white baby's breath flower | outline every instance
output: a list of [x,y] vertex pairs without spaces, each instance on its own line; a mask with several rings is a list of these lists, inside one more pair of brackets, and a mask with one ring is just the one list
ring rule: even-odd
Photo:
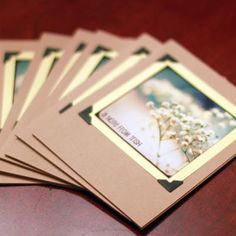
[[194,148],[199,148],[201,145],[201,143],[195,140],[191,143],[191,146]]
[[199,119],[195,119],[193,123],[195,124],[193,125],[199,126],[201,122]]
[[183,106],[179,104],[175,107],[177,111],[178,110],[181,111],[181,112],[185,110]]
[[175,139],[178,145],[180,145],[181,141],[179,137],[177,135]]
[[154,108],[155,106],[153,101],[148,101],[146,104],[146,106],[150,109]]
[[203,150],[199,149],[195,151],[197,155],[201,155],[203,152]]
[[181,146],[184,150],[185,149],[188,147],[189,143],[185,141],[181,142]]
[[218,112],[216,115],[217,118],[219,119],[223,119],[224,118],[224,114],[222,112]]
[[174,116],[178,117],[180,115],[180,111],[178,110],[173,110],[173,112],[172,112]]
[[183,136],[187,135],[188,132],[183,130],[179,132],[180,136]]
[[182,119],[187,116],[185,115],[187,114],[182,113],[179,113],[179,118]]
[[185,142],[190,143],[192,142],[192,138],[189,136],[185,136],[183,139]]
[[182,129],[186,131],[190,131],[191,127],[188,125],[184,125],[183,124]]
[[206,138],[203,136],[202,136],[197,140],[202,143],[206,141]]
[[161,128],[165,126],[165,121],[161,120],[159,123],[159,124],[161,127]]
[[170,109],[170,102],[166,101],[165,101],[161,103],[161,106],[168,109],[169,107]]
[[172,116],[171,112],[169,111],[167,111],[164,115],[164,116],[166,119],[170,119]]
[[214,115],[216,115],[221,111],[217,108],[212,108],[211,111]]
[[202,121],[200,125],[202,129],[203,128],[206,128],[207,126],[207,124],[206,123]]
[[202,129],[198,129],[195,133],[199,135],[206,135],[206,131]]
[[166,134],[167,137],[171,139],[175,138],[176,136],[176,132],[172,131],[168,131]]
[[180,120],[184,123],[188,123],[190,120],[188,116],[185,116]]
[[161,107],[159,110],[159,114],[161,115],[165,114],[166,110],[165,108]]
[[195,141],[199,141],[203,139],[202,138],[201,135],[197,135],[193,136],[193,138]]
[[210,130],[206,132],[206,135],[209,137],[211,137],[215,135],[215,132],[212,130]]
[[175,117],[172,117],[170,120],[170,125],[173,126],[177,125],[179,123],[179,119]]
[[190,161],[194,158],[192,158],[194,155],[192,148],[188,148],[186,152],[188,159],[190,159]]

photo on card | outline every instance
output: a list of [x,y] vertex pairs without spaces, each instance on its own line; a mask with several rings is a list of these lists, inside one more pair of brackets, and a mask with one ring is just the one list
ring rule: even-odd
[[132,158],[144,167],[148,172],[156,177],[162,184],[162,180],[173,181],[179,181],[179,185],[186,178],[209,160],[214,157],[213,153],[218,152],[231,143],[235,138],[236,129],[235,108],[206,84],[178,62],[168,60],[164,62],[156,62],[146,70],[137,78],[128,82],[90,108],[89,109],[93,111],[86,117],[84,112],[80,113],[82,117],[86,119],[91,118],[91,123],[128,154]]
[[99,113],[99,118],[117,133],[121,137],[161,171],[168,176],[172,176],[175,174],[219,141],[236,127],[236,120],[231,114],[227,112],[179,75],[172,69],[168,67],[158,73],[148,80],[117,100]]

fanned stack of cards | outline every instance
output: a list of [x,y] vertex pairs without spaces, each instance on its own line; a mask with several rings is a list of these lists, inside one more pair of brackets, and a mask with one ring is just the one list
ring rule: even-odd
[[0,41],[0,50],[2,61],[0,65],[1,78],[0,123],[1,127],[0,142],[0,158],[1,184],[39,184],[44,183],[87,190],[96,196],[140,228],[144,228],[234,157],[236,152],[236,88],[224,78],[173,40],[162,43],[153,37],[145,33],[136,38],[122,38],[102,31],[90,32],[79,28],[72,37],[49,33],[44,33],[39,40],[12,40]]

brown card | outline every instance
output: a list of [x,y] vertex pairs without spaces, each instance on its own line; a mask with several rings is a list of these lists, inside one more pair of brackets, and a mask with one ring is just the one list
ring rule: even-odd
[[[94,70],[91,66],[92,62],[96,68],[96,64],[94,64],[94,62],[99,63],[98,58],[99,60],[98,55],[102,60],[101,50],[101,48],[99,53],[93,53],[93,52],[98,46],[98,44],[100,48],[103,44],[105,47],[109,47],[118,52],[120,51],[122,46],[123,48],[127,43],[123,40],[119,39],[116,37],[102,33],[98,33],[97,39],[93,35],[93,41],[88,45],[88,49],[85,49],[81,56],[77,59],[76,63],[71,67],[72,73],[74,74],[78,73],[78,68],[82,67],[82,69],[87,66],[86,65],[86,58],[90,59],[90,57],[93,57],[93,61],[90,60],[91,63],[89,64],[90,68],[88,68]],[[64,179],[67,181],[71,181],[74,185],[74,181],[69,179],[67,175],[56,168],[47,161],[44,160],[44,164],[46,167],[50,165],[50,169],[55,170],[50,172],[49,171],[50,175],[54,174],[59,177]],[[38,102],[36,107],[34,103],[32,106],[31,106],[35,112],[35,108],[37,108],[37,113],[40,106],[41,110],[42,110],[46,102],[48,102],[48,98],[45,102],[45,96],[43,96],[44,100],[41,103],[41,108],[39,102]],[[64,77],[63,80],[61,80],[59,84],[64,83],[63,85],[65,86],[71,82],[67,79],[67,83],[64,82]],[[55,91],[49,96],[51,97],[55,97],[58,92],[56,93]],[[30,163],[28,164],[32,166],[32,163],[34,163],[34,159],[31,159]],[[6,165],[4,168],[5,172],[8,171],[10,172],[12,170],[6,169]],[[11,133],[10,138],[11,136],[15,140],[14,133]],[[106,49],[104,52],[106,57],[108,56],[107,51]],[[8,138],[7,144],[11,143]],[[15,167],[14,169],[14,173],[17,173]],[[71,72],[69,71],[68,75],[71,76]],[[22,160],[19,160],[23,163],[26,163]],[[31,114],[36,115],[33,111]],[[78,48],[78,45],[75,46]],[[88,38],[88,37],[84,39],[84,40]],[[47,86],[48,90],[49,86]],[[49,80],[52,81],[53,79]],[[55,89],[54,90],[57,90],[57,88]],[[30,172],[27,173],[30,174]],[[88,71],[87,69],[86,72]],[[27,176],[30,177],[32,176]]]
[[[119,57],[112,62],[106,65],[94,74],[87,82],[82,85],[70,95],[66,99],[71,102],[74,98],[78,99],[78,94],[81,94],[80,100],[85,98],[97,90],[101,88],[113,80],[117,77],[131,69],[136,65],[137,66],[141,64],[147,57],[147,51],[149,54],[149,56],[153,54],[159,50],[161,46],[159,42],[147,35],[143,35],[138,39],[136,43],[130,47],[126,49]],[[48,152],[48,150],[33,138],[29,132],[23,132],[29,129],[23,128],[29,123],[30,119],[25,119],[25,125],[20,127],[20,123],[16,128],[16,134],[21,133],[21,132],[26,133],[26,136],[23,136],[23,142],[33,145],[37,152],[35,152],[31,149],[22,146],[22,142],[18,142],[14,144],[14,150],[7,149],[7,155],[15,157],[21,156],[22,159],[28,163],[31,163],[32,157],[34,157],[35,165],[45,171],[52,173],[52,169],[44,164],[44,162],[38,153],[41,151],[48,160],[74,178],[78,176],[74,172],[52,153]],[[78,100],[73,102],[80,102]]]
[[90,191],[101,194],[141,228],[145,227],[210,176],[235,156],[236,143],[236,106],[235,87],[228,82],[215,72],[175,43],[171,41],[165,47],[163,51],[150,59],[149,63],[143,63],[140,67],[130,71],[129,76],[125,75],[77,105],[71,108],[60,112],[57,106],[49,110],[31,123],[34,127],[33,134],[52,151],[66,162],[82,178],[91,186]]

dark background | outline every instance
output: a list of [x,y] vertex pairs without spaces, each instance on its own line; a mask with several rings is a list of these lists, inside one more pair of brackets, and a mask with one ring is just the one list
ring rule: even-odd
[[[195,1],[167,0],[135,0],[129,1],[107,0],[88,0],[84,1],[68,0],[0,0],[0,38],[8,39],[13,38],[38,38],[43,31],[49,31],[68,34],[72,34],[76,28],[82,27],[91,30],[102,29],[121,36],[137,36],[143,32],[147,32],[163,41],[174,38],[216,70],[229,79],[232,83],[236,84],[236,1],[224,0],[220,1],[214,0]],[[102,236],[119,235],[124,236],[129,235],[188,236],[231,236],[236,235],[236,196],[235,179],[236,165],[235,161],[229,164],[221,171],[160,218],[144,231],[140,232],[131,224],[92,197],[80,192],[38,186],[26,187],[0,187],[0,235],[45,235],[54,236],[75,235]]]

